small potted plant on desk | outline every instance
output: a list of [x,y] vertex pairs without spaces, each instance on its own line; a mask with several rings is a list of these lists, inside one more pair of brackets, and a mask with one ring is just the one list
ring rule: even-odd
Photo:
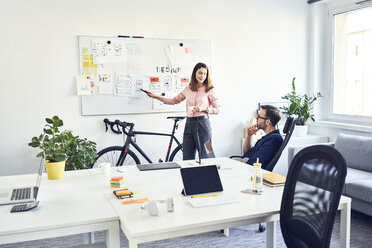
[[307,94],[302,95],[296,92],[295,85],[295,76],[292,80],[292,91],[281,98],[289,101],[289,106],[285,106],[281,107],[283,113],[289,116],[290,115],[295,114],[299,116],[296,122],[295,132],[295,136],[300,137],[306,136],[308,128],[307,124],[308,118],[315,122],[314,115],[310,112],[313,108],[314,102],[318,99],[316,98],[323,97],[319,91],[316,95],[311,96],[305,95]]
[[61,132],[59,129],[63,125],[63,121],[57,116],[53,116],[52,118],[46,118],[46,124],[43,130],[43,133],[37,137],[33,137],[31,142],[28,145],[32,147],[40,148],[42,151],[36,155],[45,159],[45,164],[48,176],[48,179],[62,179],[64,176],[64,170],[70,170],[91,168],[90,165],[94,163],[97,157],[96,143],[88,140],[79,138],[79,136],[74,136],[71,131],[67,130]]

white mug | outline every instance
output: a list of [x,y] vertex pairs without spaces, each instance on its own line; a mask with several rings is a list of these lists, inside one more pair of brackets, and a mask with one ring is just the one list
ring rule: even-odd
[[195,106],[189,106],[188,108],[188,112],[191,113],[192,113],[193,110]]
[[110,171],[111,164],[107,162],[103,162],[105,163],[100,163],[99,166],[99,168],[101,168],[103,174],[107,175],[111,172]]

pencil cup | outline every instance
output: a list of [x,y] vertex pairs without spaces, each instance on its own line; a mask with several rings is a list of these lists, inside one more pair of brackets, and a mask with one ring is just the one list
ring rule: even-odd
[[108,175],[110,172],[110,170],[111,164],[107,162],[103,162],[105,163],[100,163],[99,166],[101,168],[102,172],[102,174]]

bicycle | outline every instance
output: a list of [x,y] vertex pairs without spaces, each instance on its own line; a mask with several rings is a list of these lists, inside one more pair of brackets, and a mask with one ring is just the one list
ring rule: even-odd
[[[172,119],[174,122],[173,128],[171,133],[160,133],[154,132],[134,131],[134,123],[126,122],[121,122],[120,120],[116,120],[113,122],[105,118],[104,121],[107,133],[109,125],[110,129],[116,134],[123,134],[123,137],[125,140],[123,146],[112,146],[105,148],[98,152],[98,157],[92,167],[97,167],[100,163],[105,162],[110,162],[112,166],[118,166],[134,164],[140,164],[140,161],[137,155],[132,151],[131,146],[132,146],[150,163],[154,163],[140,147],[136,142],[135,135],[145,135],[166,136],[170,136],[170,141],[167,150],[166,156],[164,162],[168,162],[173,161],[176,159],[182,160],[183,151],[183,147],[181,142],[175,137],[175,133],[178,128],[178,122],[186,118],[187,117],[181,116],[177,116],[175,117],[167,117],[167,119]],[[171,154],[172,142],[175,141],[177,145]],[[163,162],[160,158],[158,162]]]

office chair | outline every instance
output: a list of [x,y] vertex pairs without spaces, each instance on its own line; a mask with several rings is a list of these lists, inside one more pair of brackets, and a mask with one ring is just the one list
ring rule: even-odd
[[297,115],[290,115],[286,120],[285,124],[283,128],[283,132],[285,135],[285,137],[282,144],[276,154],[267,166],[262,169],[264,169],[270,171],[272,171],[273,170],[281,155],[283,151],[287,145],[292,135],[293,131],[295,127],[296,121],[298,117]]
[[347,171],[345,161],[343,157],[337,150],[332,147],[324,145],[316,145],[304,149],[295,156],[290,166],[287,177],[282,198],[280,213],[280,224],[283,237],[287,247],[306,248],[310,247],[325,248],[330,246],[331,235]]

